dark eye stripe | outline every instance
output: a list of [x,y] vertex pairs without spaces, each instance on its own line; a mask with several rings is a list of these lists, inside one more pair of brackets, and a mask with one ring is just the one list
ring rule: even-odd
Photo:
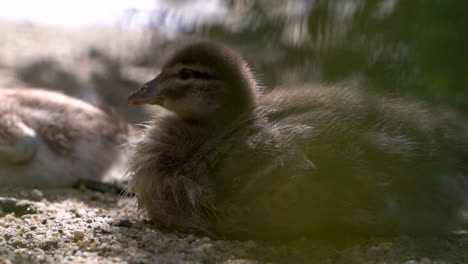
[[193,72],[193,77],[201,79],[215,79],[215,76],[213,74],[205,73],[194,71]]
[[[213,74],[203,72],[199,72],[192,70],[192,78],[203,79],[210,80],[217,79],[215,75]],[[162,78],[162,80],[165,80],[171,78],[176,78],[180,77],[180,73],[178,71],[177,73],[165,74]]]

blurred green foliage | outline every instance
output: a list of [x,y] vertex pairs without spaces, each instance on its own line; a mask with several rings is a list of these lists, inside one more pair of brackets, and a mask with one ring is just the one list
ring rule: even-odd
[[226,4],[239,19],[232,19],[228,22],[204,24],[193,28],[193,32],[201,33],[212,38],[221,40],[239,48],[258,73],[264,84],[270,87],[286,83],[311,82],[331,82],[360,79],[366,88],[407,96],[419,97],[437,105],[451,105],[468,113],[468,29],[467,2],[462,0],[323,0],[293,0],[289,1],[269,0],[226,0]]

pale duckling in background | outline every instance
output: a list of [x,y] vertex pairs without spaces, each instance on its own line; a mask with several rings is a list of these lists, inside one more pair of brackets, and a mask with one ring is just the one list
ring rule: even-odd
[[117,162],[125,156],[121,144],[125,143],[133,130],[127,123],[85,102],[57,92],[37,89],[0,89],[0,186],[19,186],[40,188],[45,187],[62,187],[71,186],[81,179],[101,180],[109,169]]
[[128,96],[128,104],[156,104],[166,109],[152,120],[134,146],[134,154],[129,163],[130,186],[136,194],[139,206],[147,211],[156,224],[162,228],[220,237],[273,239],[306,235],[379,234],[425,234],[449,232],[459,226],[468,178],[461,173],[465,161],[458,124],[427,109],[421,103],[378,96],[354,88],[313,85],[294,88],[277,88],[263,95],[259,94],[254,76],[245,62],[237,53],[221,44],[207,41],[198,41],[181,47],[165,62],[159,76]]

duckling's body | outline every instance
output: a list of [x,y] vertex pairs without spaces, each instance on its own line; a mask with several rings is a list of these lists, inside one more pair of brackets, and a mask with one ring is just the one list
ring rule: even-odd
[[0,89],[0,163],[0,186],[55,187],[72,186],[79,178],[100,180],[105,173],[122,155],[121,145],[125,140],[131,128],[124,122],[83,101],[66,96],[60,93],[37,89]]
[[[154,119],[135,146],[135,153],[129,167],[132,189],[136,194],[140,206],[148,211],[154,221],[161,227],[184,231],[239,238],[274,238],[313,234],[322,235],[350,233],[383,234],[414,233],[422,234],[448,232],[459,224],[467,178],[461,172],[463,157],[463,146],[457,141],[462,137],[456,123],[437,116],[419,103],[370,95],[354,88],[310,86],[288,89],[279,88],[259,97],[251,74],[238,56],[226,47],[209,42],[200,42],[183,47],[166,63],[161,74],[157,78],[129,97],[129,104],[156,103],[169,110]],[[233,92],[241,94],[234,107],[225,107]],[[200,110],[203,100],[219,106]],[[249,81],[242,80],[236,83],[232,77],[239,74]],[[192,71],[187,79],[186,69]],[[220,117],[227,111],[225,120]],[[227,70],[238,71],[232,75]]]

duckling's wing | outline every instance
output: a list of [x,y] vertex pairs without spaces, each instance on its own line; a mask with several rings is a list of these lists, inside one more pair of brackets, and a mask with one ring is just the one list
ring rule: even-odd
[[[309,173],[289,173],[284,175],[302,176],[288,179],[305,190],[296,192],[302,194],[312,193],[309,199],[306,194],[301,201],[310,208],[310,212],[319,211],[329,216],[324,223],[335,223],[328,226],[342,226],[346,229],[370,228],[383,233],[393,230],[415,233],[439,232],[450,229],[458,217],[463,191],[463,181],[457,172],[460,156],[456,133],[449,130],[442,119],[417,102],[369,95],[359,90],[324,88],[316,88],[275,91],[265,96],[262,103],[273,110],[266,115],[271,132],[280,129],[278,133],[269,132],[270,137],[261,136],[280,143],[279,153],[292,153],[289,146],[305,154],[303,159],[293,157],[291,164],[295,166],[302,160],[307,161],[314,165]],[[329,205],[329,209],[320,207],[324,204]]]

